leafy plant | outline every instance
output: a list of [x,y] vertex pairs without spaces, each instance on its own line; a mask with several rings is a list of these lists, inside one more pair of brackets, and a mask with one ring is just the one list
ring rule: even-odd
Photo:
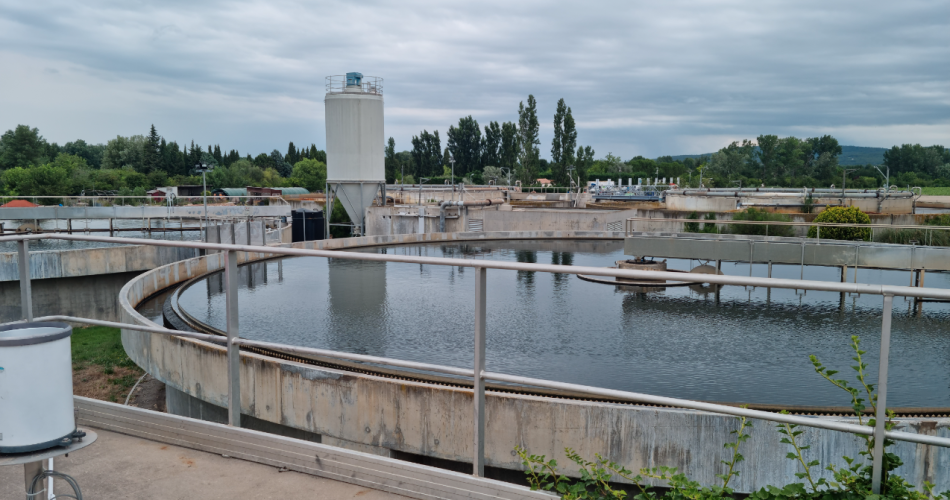
[[801,212],[808,214],[812,213],[814,208],[814,200],[811,194],[808,195],[804,200],[801,208]]
[[[783,225],[747,225],[735,224],[730,229],[734,234],[756,235],[785,236],[792,236],[792,227]],[[733,221],[764,221],[791,222],[789,215],[770,212],[752,207],[743,211],[733,214]]]
[[[579,466],[581,478],[575,479],[559,474],[557,461],[530,454],[522,447],[516,447],[515,451],[523,461],[526,477],[531,489],[557,493],[564,499],[627,499],[628,492],[609,482],[615,476],[631,482],[641,492],[634,496],[634,500],[710,500],[733,497],[734,490],[728,484],[741,473],[735,466],[745,459],[738,449],[751,435],[746,431],[753,426],[745,417],[740,417],[738,428],[730,433],[736,438],[723,446],[733,451],[730,459],[721,461],[725,471],[717,476],[723,484],[712,486],[703,486],[672,467],[643,468],[638,475],[596,453],[594,462],[587,460],[568,447],[565,451],[568,458]],[[924,481],[922,493],[892,471],[903,464],[896,454],[885,452],[883,459],[883,475],[880,495],[874,495],[871,488],[873,436],[860,435],[866,446],[861,453],[863,461],[844,456],[845,467],[830,465],[824,468],[831,472],[834,479],[816,478],[812,471],[821,465],[818,460],[806,460],[804,454],[811,447],[802,444],[800,439],[804,432],[798,424],[778,423],[777,430],[783,436],[781,442],[792,447],[785,457],[799,463],[803,469],[794,476],[808,483],[791,483],[781,487],[769,485],[747,496],[755,500],[783,500],[787,499],[820,500],[896,499],[905,500],[950,500],[950,491],[935,495],[933,484]],[[860,424],[875,427],[876,419],[865,414],[876,412],[878,400],[874,384],[867,382],[867,368],[858,336],[851,336],[851,346],[855,353],[853,366],[858,384],[853,386],[845,380],[833,378],[838,372],[827,368],[813,355],[809,358],[820,376],[849,394],[854,412]],[[665,482],[666,490],[659,494],[652,486],[643,486],[644,478]],[[894,428],[893,411],[887,410],[886,431]],[[884,440],[885,449],[894,444],[892,440]]]
[[[872,223],[869,216],[856,207],[830,207],[821,212],[813,221],[817,223],[833,223],[858,225]],[[871,241],[871,229],[858,227],[822,227],[820,232],[823,239],[854,240]],[[818,231],[816,225],[809,228],[807,236],[811,238],[817,237]]]

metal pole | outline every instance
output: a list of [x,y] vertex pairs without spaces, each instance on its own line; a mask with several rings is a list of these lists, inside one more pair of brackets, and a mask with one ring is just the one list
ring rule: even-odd
[[237,251],[228,250],[225,257],[225,278],[227,337],[228,341],[227,352],[228,374],[228,424],[235,427],[241,427],[240,416],[241,407],[240,394],[240,366],[239,347],[234,341],[239,337],[238,304],[237,292],[238,288],[237,263]]
[[474,440],[473,475],[477,477],[484,477],[485,414],[485,389],[483,375],[485,371],[486,305],[486,269],[479,266],[476,270],[476,295],[475,318],[474,357],[474,399],[473,403],[474,411]]
[[882,329],[879,366],[879,373],[878,392],[875,417],[874,444],[872,463],[872,493],[881,494],[881,484],[883,471],[884,437],[886,418],[887,375],[890,339],[893,295],[884,295],[883,300]]
[[204,219],[205,219],[204,223],[205,229],[204,241],[208,242],[207,229],[208,223],[207,204],[206,191],[207,193],[206,182],[206,172],[202,171],[203,186],[203,190],[202,195],[203,195],[204,215]]
[[33,321],[33,315],[31,285],[29,250],[29,240],[18,240],[18,262],[19,278],[21,301],[21,314],[22,318],[28,321]]

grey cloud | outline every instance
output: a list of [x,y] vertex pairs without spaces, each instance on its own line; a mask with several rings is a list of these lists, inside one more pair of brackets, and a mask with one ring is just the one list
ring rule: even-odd
[[[491,120],[516,120],[517,104],[531,92],[538,98],[543,142],[550,142],[550,122],[557,98],[565,97],[580,125],[579,141],[624,156],[706,152],[719,142],[766,133],[807,135],[841,129],[843,143],[884,146],[913,140],[913,130],[950,129],[950,29],[944,2],[738,2],[482,2],[460,5],[423,1],[383,2],[89,2],[0,3],[0,46],[6,51],[46,61],[64,61],[116,88],[139,89],[144,96],[138,106],[108,110],[151,122],[154,116],[171,116],[159,130],[169,138],[217,143],[249,151],[268,151],[289,141],[323,144],[322,101],[324,76],[354,70],[386,78],[387,131],[403,149],[421,128],[445,130],[466,112],[484,124]],[[116,129],[111,122],[87,124],[84,116],[63,116],[74,131],[67,141],[92,131],[99,137],[142,132]],[[888,143],[867,143],[883,135],[857,133],[858,127],[886,127],[911,126]],[[18,116],[0,127],[7,129],[30,118]],[[90,107],[110,108],[110,102],[94,102]],[[49,100],[35,94],[38,105]]]

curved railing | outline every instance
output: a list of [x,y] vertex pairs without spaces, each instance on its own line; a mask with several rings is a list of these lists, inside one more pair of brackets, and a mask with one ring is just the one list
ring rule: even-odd
[[[61,316],[43,317],[35,320],[56,320],[115,327],[130,330],[197,339],[227,345],[228,412],[230,425],[240,426],[241,403],[240,346],[266,348],[310,355],[328,356],[360,362],[386,364],[410,369],[423,370],[471,379],[474,387],[473,416],[473,474],[484,476],[485,438],[485,381],[489,380],[561,390],[632,402],[683,408],[874,437],[872,487],[877,493],[880,489],[885,438],[950,448],[950,438],[885,430],[888,369],[893,297],[898,296],[950,300],[950,290],[929,288],[717,275],[692,275],[680,273],[628,270],[609,268],[369,253],[299,248],[217,244],[197,242],[146,241],[129,239],[68,235],[28,235],[0,238],[0,241],[17,241],[19,249],[19,262],[27,261],[29,241],[44,238],[67,239],[127,243],[131,240],[138,244],[185,247],[220,252],[225,279],[227,337],[183,332],[162,328]],[[810,290],[877,295],[882,296],[882,325],[876,425],[871,427],[851,423],[769,412],[653,395],[544,380],[487,371],[485,365],[486,299],[488,270],[505,270],[588,275],[633,279],[685,281],[698,283]],[[238,322],[238,284],[237,269],[239,252],[248,252],[256,256],[294,256],[474,268],[476,275],[473,368],[469,369],[251,340],[241,338]],[[29,267],[19,266],[23,319],[33,321]]]

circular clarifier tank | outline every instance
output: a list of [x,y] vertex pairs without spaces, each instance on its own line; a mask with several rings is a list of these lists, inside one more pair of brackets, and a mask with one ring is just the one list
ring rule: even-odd
[[[851,335],[859,335],[870,380],[877,381],[882,298],[878,296],[744,287],[674,287],[649,289],[588,282],[568,274],[489,270],[487,294],[487,367],[489,371],[695,400],[779,405],[850,406],[849,396],[817,375],[808,355],[815,355],[842,378],[853,379]],[[470,268],[318,258],[289,258],[241,266],[239,295],[241,336],[257,340],[461,367],[472,367],[476,273]],[[894,306],[888,401],[893,407],[950,407],[950,304],[926,303],[920,315],[911,302],[897,297]],[[354,251],[379,253],[607,267],[627,258],[620,240],[506,240],[376,247]],[[221,273],[200,279],[181,292],[178,305],[190,316],[215,328],[225,328],[225,299]],[[907,285],[907,272],[858,270],[858,282]],[[837,268],[806,267],[805,280],[837,281],[841,274]],[[801,270],[796,266],[774,266],[773,277],[797,279]],[[666,263],[669,270],[690,271],[702,262],[671,259]],[[749,276],[749,264],[722,264],[724,274]],[[948,274],[927,273],[927,286],[947,288]],[[753,276],[766,276],[766,265],[752,267]]]

